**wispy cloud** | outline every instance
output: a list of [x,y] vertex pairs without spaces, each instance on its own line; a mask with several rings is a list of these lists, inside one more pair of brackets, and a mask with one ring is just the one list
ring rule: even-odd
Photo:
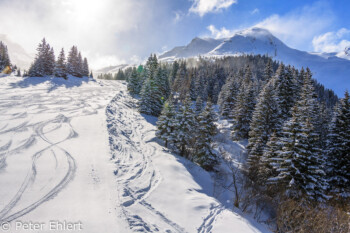
[[323,2],[318,2],[310,6],[306,6],[300,9],[292,11],[284,15],[274,14],[260,22],[254,26],[265,28],[267,29],[283,41],[287,43],[288,45],[296,48],[305,47],[305,44],[309,44],[307,49],[311,49],[311,43],[310,43],[315,35],[318,35],[328,28],[334,21],[335,17],[333,13],[327,3],[322,1]]
[[222,38],[226,38],[232,36],[234,34],[235,30],[229,30],[224,27],[220,28],[222,29],[217,29],[214,25],[210,25],[206,28],[210,31],[212,37],[216,38],[217,39]]
[[257,8],[256,8],[249,13],[253,15],[260,13],[259,12],[261,11]]
[[314,37],[312,41],[313,46],[315,51],[320,52],[339,52],[343,51],[346,47],[350,46],[350,30],[345,28],[342,28],[335,32],[328,32]]
[[195,13],[201,16],[201,17],[208,13],[216,12],[220,12],[221,10],[229,8],[232,5],[238,2],[236,1],[238,0],[194,0],[194,1],[189,11],[193,13]]

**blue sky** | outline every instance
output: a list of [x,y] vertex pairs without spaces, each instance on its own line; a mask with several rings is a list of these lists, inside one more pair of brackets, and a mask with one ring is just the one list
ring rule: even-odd
[[78,46],[89,59],[91,64],[95,68],[122,63],[140,62],[152,52],[161,52],[179,45],[184,45],[190,42],[195,36],[228,37],[238,30],[254,26],[265,27],[289,46],[300,50],[324,52],[339,51],[350,45],[350,0],[335,0],[307,1],[295,0],[291,1],[271,0],[127,0],[0,0],[0,34],[5,34],[12,40],[20,44],[30,53],[34,53],[38,43],[44,35],[57,51],[62,47],[67,49],[74,44]]

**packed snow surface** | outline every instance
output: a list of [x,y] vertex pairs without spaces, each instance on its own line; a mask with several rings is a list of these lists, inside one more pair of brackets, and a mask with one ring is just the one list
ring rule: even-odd
[[[155,118],[139,114],[135,108],[135,100],[127,93],[125,83],[117,81],[97,81],[85,79],[71,78],[67,81],[59,78],[22,78],[10,76],[0,77],[0,224],[10,222],[11,232],[160,232],[268,232],[264,227],[249,219],[224,207],[213,195],[213,182],[210,174],[190,162],[167,151],[155,138]],[[49,221],[81,224],[82,230],[51,230]],[[29,230],[22,228],[18,222],[27,223],[41,223],[41,229]]]

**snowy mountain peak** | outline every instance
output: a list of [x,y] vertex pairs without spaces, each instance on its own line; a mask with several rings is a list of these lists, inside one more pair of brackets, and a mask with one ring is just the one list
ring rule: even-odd
[[332,88],[339,96],[343,95],[345,89],[344,86],[350,86],[350,48],[348,47],[340,53],[332,55],[318,54],[314,54],[294,49],[289,47],[276,37],[269,31],[263,28],[254,27],[239,31],[229,38],[220,39],[206,38],[205,39],[197,37],[192,40],[188,45],[177,47],[159,56],[160,61],[173,61],[177,59],[184,58],[195,57],[199,55],[210,57],[249,55],[267,55],[276,60],[295,66],[296,68],[309,67],[312,71],[315,78],[327,88]]
[[269,30],[263,28],[255,27],[251,27],[253,28],[249,28],[238,32],[236,34],[240,35],[249,36],[273,36]]

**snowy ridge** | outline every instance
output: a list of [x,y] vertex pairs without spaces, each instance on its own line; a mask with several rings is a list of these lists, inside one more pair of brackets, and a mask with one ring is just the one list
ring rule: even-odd
[[295,66],[296,68],[309,67],[312,71],[315,78],[327,88],[333,89],[339,96],[343,95],[346,88],[350,87],[350,56],[349,48],[345,48],[344,52],[338,54],[334,53],[324,54],[310,53],[290,48],[268,31],[268,30],[260,28],[251,28],[237,32],[230,38],[216,40],[214,39],[205,39],[196,38],[190,42],[187,46],[179,47],[164,53],[159,56],[161,61],[173,61],[176,59],[195,57],[199,55],[206,57],[235,56],[254,54],[267,55],[278,61]]

